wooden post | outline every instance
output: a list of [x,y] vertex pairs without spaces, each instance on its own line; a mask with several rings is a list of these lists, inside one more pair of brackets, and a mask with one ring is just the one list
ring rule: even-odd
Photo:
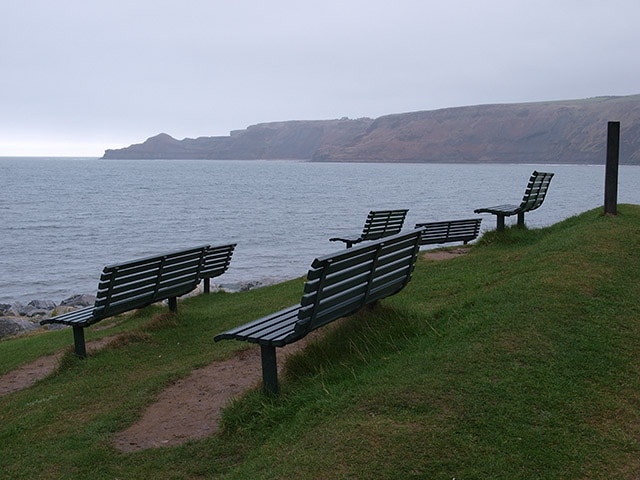
[[617,199],[618,177],[619,154],[620,132],[620,122],[608,122],[606,167],[605,176],[605,185],[604,214],[617,215]]

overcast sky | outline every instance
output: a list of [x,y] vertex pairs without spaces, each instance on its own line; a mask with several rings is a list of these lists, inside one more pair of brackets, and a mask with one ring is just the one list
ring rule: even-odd
[[637,51],[640,40],[640,0],[625,0],[129,0],[0,0],[0,156],[26,155],[101,156],[107,148],[122,148],[164,131],[176,138],[223,135],[259,122],[365,117],[466,105],[539,101],[640,93],[640,64]]

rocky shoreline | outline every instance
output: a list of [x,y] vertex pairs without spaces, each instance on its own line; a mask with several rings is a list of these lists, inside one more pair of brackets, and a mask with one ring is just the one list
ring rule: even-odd
[[51,300],[33,300],[26,304],[20,302],[16,302],[11,304],[0,304],[0,339],[30,332],[44,327],[40,326],[39,322],[44,319],[67,312],[71,310],[93,305],[95,301],[95,296],[89,295],[75,295],[63,300],[58,304]]
[[[32,332],[39,329],[50,330],[66,327],[60,325],[50,324],[46,326],[39,325],[41,320],[65,313],[69,311],[93,305],[95,301],[95,295],[77,294],[65,299],[58,303],[51,300],[32,300],[26,304],[19,302],[8,304],[0,303],[0,340]],[[241,292],[267,285],[261,282],[244,282],[239,284],[227,285],[211,285],[211,291]],[[201,285],[188,296],[197,295],[204,291]]]

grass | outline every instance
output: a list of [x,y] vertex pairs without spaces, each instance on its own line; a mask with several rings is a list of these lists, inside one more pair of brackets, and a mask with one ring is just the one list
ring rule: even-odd
[[[640,206],[622,205],[616,218],[589,211],[548,228],[487,233],[465,256],[444,262],[421,260],[407,289],[379,305],[324,329],[325,333],[288,361],[279,398],[270,399],[253,390],[224,410],[221,433],[176,447],[125,454],[115,451],[109,439],[135,421],[163,388],[198,367],[226,357],[247,346],[239,342],[213,343],[213,336],[223,330],[299,301],[302,279],[247,292],[193,297],[181,303],[178,317],[166,316],[162,307],[149,308],[106,329],[88,328],[87,339],[123,332],[122,340],[80,362],[67,353],[56,374],[23,391],[0,397],[0,478],[173,478],[259,479],[263,478],[506,479],[638,479],[640,470]],[[0,372],[69,346],[72,338],[69,330],[0,341]]]

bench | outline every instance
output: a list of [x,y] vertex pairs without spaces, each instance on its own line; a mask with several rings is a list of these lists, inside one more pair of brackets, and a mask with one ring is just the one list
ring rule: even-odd
[[273,395],[278,394],[276,348],[293,343],[305,337],[308,333],[338,319],[355,313],[363,307],[402,290],[411,278],[419,249],[418,243],[421,231],[417,229],[409,233],[399,234],[314,259],[309,270],[300,303],[214,336],[214,341],[233,339],[259,344],[261,349],[263,388],[264,394]]
[[355,244],[359,243],[363,241],[374,240],[399,233],[403,226],[408,210],[404,209],[397,210],[384,210],[370,211],[365,222],[362,232],[358,237],[336,237],[328,239],[331,241],[341,241],[345,243],[347,248],[351,248]]
[[203,280],[203,289],[204,293],[210,293],[210,279],[221,275],[227,271],[234,251],[237,244],[226,244],[228,245],[209,246],[205,249],[204,262],[200,275]]
[[426,245],[439,244],[462,241],[465,245],[469,242],[477,238],[479,234],[482,218],[471,218],[468,219],[422,223],[415,224],[415,228],[422,228],[422,233],[420,239],[420,245]]
[[207,245],[185,250],[135,260],[123,263],[104,266],[99,282],[94,305],[43,320],[39,324],[61,324],[71,326],[73,330],[75,354],[81,358],[86,358],[86,350],[84,334],[84,328],[109,317],[144,307],[163,300],[169,300],[169,310],[177,313],[177,298],[194,290],[201,281],[207,251],[214,248]]
[[549,185],[554,173],[540,172],[534,171],[530,178],[520,205],[507,204],[490,207],[482,208],[474,210],[474,213],[489,213],[497,216],[497,231],[503,231],[505,227],[505,217],[515,215],[517,215],[517,223],[518,227],[525,227],[524,215],[525,213],[539,208],[542,204],[548,191]]

